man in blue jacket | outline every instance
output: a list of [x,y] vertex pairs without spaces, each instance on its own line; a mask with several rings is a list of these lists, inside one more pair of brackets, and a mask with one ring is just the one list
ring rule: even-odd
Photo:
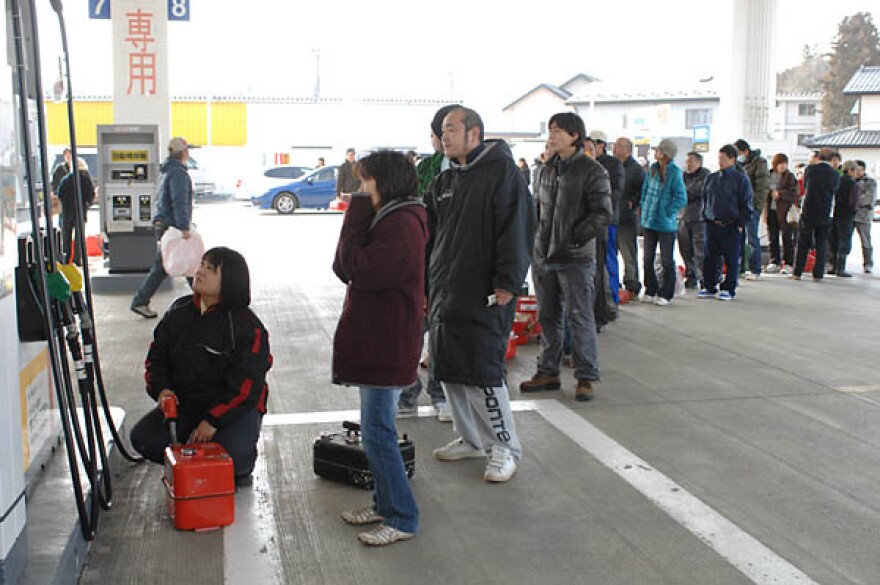
[[[718,157],[720,170],[710,175],[706,180],[703,192],[703,208],[702,215],[706,228],[705,250],[703,269],[704,288],[696,296],[701,299],[714,298],[724,301],[732,301],[736,294],[741,238],[744,229],[749,223],[754,215],[752,186],[747,175],[736,169],[737,149],[729,144],[720,149]],[[723,254],[726,273],[718,294],[718,282],[720,274],[720,261]]]
[[[153,220],[157,240],[161,240],[162,236],[169,227],[174,227],[180,230],[184,239],[190,239],[190,226],[192,211],[193,189],[186,165],[189,158],[187,141],[181,137],[174,137],[168,145],[169,157],[160,167],[162,173],[157,190],[157,210]],[[167,275],[164,268],[160,251],[157,246],[156,258],[152,268],[131,301],[130,309],[145,318],[157,318],[157,313],[148,306],[151,299]]]

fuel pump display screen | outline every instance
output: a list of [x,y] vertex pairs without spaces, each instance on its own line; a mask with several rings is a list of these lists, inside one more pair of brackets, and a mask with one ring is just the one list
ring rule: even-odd
[[132,221],[132,197],[127,195],[116,195],[112,197],[112,213],[113,221]]
[[139,195],[139,220],[142,222],[151,222],[152,218],[152,212],[151,201],[152,197],[149,195]]

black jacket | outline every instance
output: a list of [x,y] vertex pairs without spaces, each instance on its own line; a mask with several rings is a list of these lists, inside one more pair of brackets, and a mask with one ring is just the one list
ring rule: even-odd
[[840,177],[836,170],[829,164],[825,162],[808,166],[804,175],[805,193],[802,208],[801,223],[806,226],[831,225],[832,205],[840,181]]
[[584,155],[581,149],[564,161],[555,154],[537,175],[536,188],[538,228],[533,249],[533,259],[539,263],[580,263],[596,255],[596,238],[611,220],[611,189],[607,172],[598,162]]
[[707,177],[711,174],[709,170],[702,166],[694,173],[683,172],[683,178],[687,195],[687,204],[683,212],[682,219],[686,222],[702,222],[703,187]]
[[[642,188],[645,176],[645,170],[631,155],[627,160],[623,162],[623,166],[625,179],[623,192],[619,208],[619,223],[633,226],[637,226],[639,222],[637,213],[640,206]],[[630,209],[630,203],[633,205]]]
[[339,166],[338,170],[336,191],[337,197],[342,193],[352,194],[360,189],[360,180],[354,175],[354,164],[347,160]]
[[[75,219],[76,209],[74,205],[76,198],[76,185],[73,179],[74,174],[69,174],[63,178],[58,186],[57,194],[61,203],[62,209],[62,214],[64,221],[71,222]],[[84,170],[78,171],[81,195],[83,202],[82,209],[84,222],[86,219],[86,210],[93,204],[95,197],[95,193],[94,186],[88,171]]]
[[272,363],[267,330],[249,308],[231,312],[221,306],[211,307],[205,314],[201,314],[197,294],[178,298],[164,315],[154,331],[154,338],[146,359],[146,391],[155,400],[163,389],[168,388],[177,394],[182,412],[196,420],[206,420],[217,428],[222,428],[248,410],[255,409],[265,414],[268,389],[265,376]]
[[859,198],[859,187],[855,180],[850,177],[846,172],[840,176],[840,180],[835,197],[833,215],[834,220],[846,222],[851,222],[855,220],[855,215],[858,208]]
[[618,226],[620,218],[620,208],[622,196],[625,188],[625,175],[622,163],[616,158],[606,153],[598,157],[596,161],[601,164],[608,174],[611,190],[611,203],[613,216],[609,225]]
[[516,293],[521,290],[529,265],[529,254],[535,232],[535,209],[533,200],[505,142],[488,141],[474,160],[462,166],[452,161],[451,167],[438,176],[425,200],[431,237],[428,249],[430,347],[435,378],[441,381],[479,386],[501,386],[505,375],[504,355],[515,312],[515,304],[485,306],[487,297],[497,288]]

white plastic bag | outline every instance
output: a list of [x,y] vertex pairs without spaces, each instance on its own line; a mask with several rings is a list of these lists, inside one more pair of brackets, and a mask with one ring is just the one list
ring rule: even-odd
[[200,234],[191,228],[190,233],[190,238],[184,239],[181,231],[174,227],[169,227],[162,236],[160,246],[164,270],[171,277],[181,276],[192,277],[199,266],[205,251],[204,243]]

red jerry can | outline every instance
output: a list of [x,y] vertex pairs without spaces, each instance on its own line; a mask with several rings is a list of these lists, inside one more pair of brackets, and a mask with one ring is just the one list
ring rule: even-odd
[[509,360],[516,357],[517,349],[517,337],[515,333],[511,331],[509,335],[509,338],[505,355],[505,360]]
[[165,449],[165,473],[163,481],[166,492],[166,507],[175,527],[180,530],[209,530],[232,524],[234,520],[234,496],[235,490],[233,462],[231,457],[219,443],[208,442],[188,445],[175,444]]

